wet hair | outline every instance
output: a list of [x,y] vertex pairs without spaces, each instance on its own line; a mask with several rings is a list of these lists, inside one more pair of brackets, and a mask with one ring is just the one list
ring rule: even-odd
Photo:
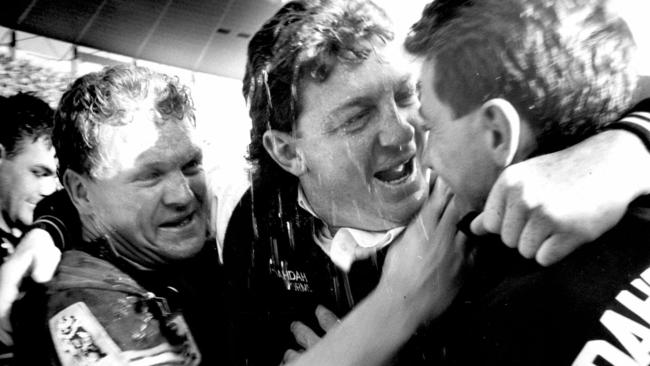
[[194,108],[188,89],[180,84],[178,80],[142,67],[119,65],[105,68],[101,71],[87,74],[74,81],[64,93],[56,112],[52,139],[59,162],[59,178],[62,179],[66,170],[71,169],[76,172],[94,178],[102,160],[101,136],[103,128],[107,126],[116,126],[127,125],[133,121],[133,112],[144,106],[152,106],[152,118],[156,123],[173,119],[181,120],[186,119],[195,125]]
[[441,100],[450,106],[456,117],[460,117],[474,110],[487,100],[499,97],[511,102],[517,110],[534,127],[540,148],[539,153],[562,149],[594,133],[605,124],[613,121],[629,105],[636,80],[630,64],[634,43],[630,32],[623,20],[607,11],[606,0],[439,0],[431,3],[424,10],[421,19],[412,27],[404,45],[408,51],[434,62],[435,72],[434,89]]
[[381,44],[393,39],[392,26],[384,11],[372,2],[364,0],[305,0],[288,2],[260,28],[249,43],[246,70],[243,82],[243,94],[247,101],[252,124],[251,141],[248,150],[248,160],[252,164],[253,188],[268,185],[281,187],[290,182],[297,182],[297,178],[281,169],[272,159],[263,146],[263,135],[267,130],[292,131],[301,112],[301,83],[307,80],[319,83],[325,82],[338,63],[360,63],[368,57],[374,44]]
[[31,94],[19,93],[12,96],[0,99],[0,111],[2,121],[0,127],[0,143],[4,148],[7,157],[11,158],[21,153],[26,143],[32,143],[43,137],[48,147],[51,146],[51,137],[53,122],[53,110],[46,102]]

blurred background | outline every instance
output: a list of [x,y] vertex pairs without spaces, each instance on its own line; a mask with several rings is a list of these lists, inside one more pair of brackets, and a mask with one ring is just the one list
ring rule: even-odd
[[[249,138],[250,125],[241,91],[247,45],[252,33],[287,0],[15,0],[4,4],[0,19],[0,95],[11,95],[20,91],[33,92],[55,106],[63,90],[71,80],[85,73],[98,70],[104,66],[122,63],[142,65],[176,76],[191,87],[197,111],[197,124],[206,147],[206,167],[215,181],[218,196],[230,202],[229,196],[238,196],[246,187],[247,176],[244,156]],[[646,20],[650,11],[650,0],[612,0],[612,4],[626,18],[639,46],[639,73],[650,76],[650,23]],[[393,18],[400,36],[405,35],[409,27],[418,17],[427,0],[376,0]],[[641,92],[650,96],[650,88]]]

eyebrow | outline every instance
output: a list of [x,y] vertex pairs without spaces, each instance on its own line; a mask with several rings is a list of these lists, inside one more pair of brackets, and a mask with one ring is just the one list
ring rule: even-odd
[[[342,105],[335,108],[327,119],[327,125],[328,129],[336,128],[338,126],[330,126],[338,123],[334,120],[337,116],[349,109],[370,104],[372,104],[377,98],[378,93],[375,91],[373,94],[354,97]],[[413,76],[411,73],[407,73],[400,76],[394,80],[392,84],[393,90],[399,90],[405,86],[409,86],[411,80]]]

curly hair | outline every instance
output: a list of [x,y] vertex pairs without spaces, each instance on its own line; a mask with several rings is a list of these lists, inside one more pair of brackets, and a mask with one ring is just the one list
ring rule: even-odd
[[538,139],[539,153],[554,151],[575,143],[596,132],[607,123],[612,121],[629,105],[636,80],[630,64],[634,43],[630,32],[623,20],[607,11],[606,0],[560,0],[556,1],[528,0],[438,0],[428,5],[423,12],[422,18],[412,27],[405,44],[408,51],[434,62],[435,72],[434,89],[443,102],[448,103],[457,117],[467,114],[489,99],[500,97],[510,101],[521,115],[532,124]]
[[0,145],[2,145],[8,158],[11,158],[21,153],[25,142],[36,142],[39,138],[44,137],[47,144],[51,143],[50,137],[52,132],[54,111],[47,103],[32,94],[19,93],[12,96],[0,99],[0,110],[2,114],[2,121],[0,137]]
[[371,44],[381,44],[393,39],[392,26],[384,11],[372,2],[365,0],[305,0],[288,2],[260,28],[249,43],[246,70],[243,82],[243,93],[248,102],[249,112],[253,125],[248,153],[248,159],[252,166],[253,187],[272,186],[281,187],[290,182],[298,182],[295,177],[281,169],[272,159],[263,146],[263,134],[271,129],[287,132],[292,131],[301,112],[300,85],[304,80],[325,82],[338,63],[359,63],[366,59],[372,50]]
[[193,102],[187,88],[180,84],[178,80],[142,67],[118,65],[106,68],[99,72],[86,74],[73,82],[64,93],[55,114],[52,138],[59,162],[58,176],[61,180],[67,168],[93,178],[102,161],[101,134],[103,126],[115,126],[126,125],[132,122],[134,113],[144,103],[152,103],[145,106],[153,105],[152,117],[156,122],[165,121],[171,118],[179,120],[187,119],[194,125],[195,119]]

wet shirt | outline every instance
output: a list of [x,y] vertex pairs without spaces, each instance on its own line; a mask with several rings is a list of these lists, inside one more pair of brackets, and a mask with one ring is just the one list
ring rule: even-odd
[[[229,327],[228,348],[234,351],[233,365],[279,365],[287,349],[300,349],[289,329],[292,321],[301,321],[318,333],[320,329],[314,312],[318,304],[323,305],[340,317],[344,316],[375,288],[380,278],[387,247],[378,250],[373,254],[353,262],[348,272],[340,269],[314,240],[314,234],[318,224],[315,218],[296,203],[297,187],[288,187],[279,196],[280,208],[257,207],[257,215],[253,207],[261,201],[274,198],[256,195],[254,201],[250,190],[245,194],[233,213],[227,231],[224,249],[224,268],[228,293],[226,298],[229,303],[228,317],[232,320]],[[401,365],[416,365],[426,360],[423,343],[413,342],[395,360]]]
[[[55,278],[45,287],[31,289],[25,299],[18,304],[12,322],[16,331],[17,356],[23,364],[39,364],[67,365],[98,364],[117,365],[133,362],[144,365],[151,365],[169,362],[179,362],[186,365],[217,364],[214,350],[219,348],[223,327],[209,313],[200,296],[175,274],[165,273],[143,273],[137,275],[138,281],[113,263],[79,250],[70,250],[65,252]],[[191,272],[192,268],[198,268],[196,262],[174,268]],[[216,304],[210,311],[218,312],[220,307]],[[219,277],[211,277],[210,282],[217,283]],[[203,272],[203,276],[209,276],[209,272]],[[192,287],[201,286],[192,282]],[[36,348],[43,352],[32,352]]]

